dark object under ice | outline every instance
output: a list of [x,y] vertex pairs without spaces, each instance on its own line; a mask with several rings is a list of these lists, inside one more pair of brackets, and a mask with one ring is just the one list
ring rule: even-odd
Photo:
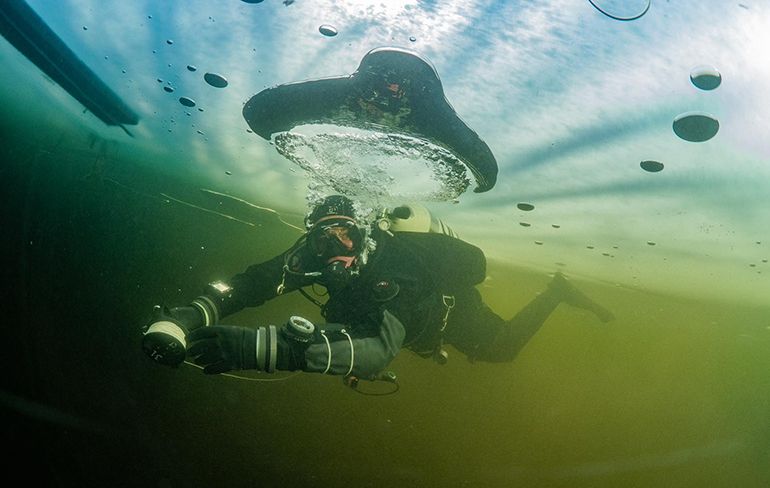
[[0,15],[0,33],[18,50],[94,115],[108,125],[119,126],[125,131],[130,134],[124,126],[138,124],[139,116],[76,55],[27,3],[21,0],[4,0]]
[[460,119],[446,99],[437,72],[431,64],[413,52],[398,48],[378,48],[366,53],[357,70],[351,75],[283,84],[263,90],[252,97],[245,105],[242,112],[251,130],[268,141],[274,133],[287,131],[302,124],[329,124],[398,133],[424,138],[453,152],[470,170],[476,181],[475,192],[486,192],[495,186],[498,170],[496,159],[486,143]]

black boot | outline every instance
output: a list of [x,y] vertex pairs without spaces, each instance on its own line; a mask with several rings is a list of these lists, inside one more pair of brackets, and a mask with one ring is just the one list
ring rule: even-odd
[[581,292],[571,283],[567,280],[561,272],[557,272],[548,286],[550,291],[560,298],[562,302],[580,308],[593,312],[602,322],[609,322],[615,318],[614,314],[597,303]]

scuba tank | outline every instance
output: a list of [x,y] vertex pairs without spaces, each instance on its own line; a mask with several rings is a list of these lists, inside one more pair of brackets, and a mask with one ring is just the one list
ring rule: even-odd
[[443,234],[457,238],[457,234],[446,224],[441,220],[432,215],[430,211],[425,207],[417,204],[401,205],[391,210],[385,209],[377,220],[377,225],[380,230],[387,232],[405,232],[436,233]]

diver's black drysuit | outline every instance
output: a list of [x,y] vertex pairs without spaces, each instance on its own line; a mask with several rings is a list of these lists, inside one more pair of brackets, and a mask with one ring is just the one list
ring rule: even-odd
[[[504,321],[484,304],[475,286],[486,278],[486,258],[479,248],[454,237],[438,233],[401,232],[392,234],[373,228],[376,249],[370,253],[368,261],[348,285],[338,290],[330,289],[328,298],[321,311],[327,323],[315,325],[315,332],[309,341],[301,342],[292,339],[291,335],[277,333],[276,356],[272,360],[277,370],[300,370],[372,379],[385,369],[404,346],[426,357],[438,352],[442,342],[452,345],[472,359],[491,361],[511,361],[559,303],[559,299],[542,294],[510,321]],[[247,307],[255,307],[278,295],[279,285],[283,285],[283,294],[313,284],[313,279],[299,272],[284,273],[285,263],[300,272],[303,256],[291,259],[293,249],[265,262],[251,266],[228,281],[229,289],[226,294],[208,295],[206,302],[215,303],[217,320]]]

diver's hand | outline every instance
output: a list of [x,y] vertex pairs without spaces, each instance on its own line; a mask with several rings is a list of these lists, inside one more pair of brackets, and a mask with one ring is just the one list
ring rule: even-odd
[[205,374],[218,374],[233,370],[257,369],[256,343],[257,333],[255,329],[235,326],[218,326],[202,327],[193,331],[187,336],[188,346],[188,355],[192,357],[195,364],[202,366]]

